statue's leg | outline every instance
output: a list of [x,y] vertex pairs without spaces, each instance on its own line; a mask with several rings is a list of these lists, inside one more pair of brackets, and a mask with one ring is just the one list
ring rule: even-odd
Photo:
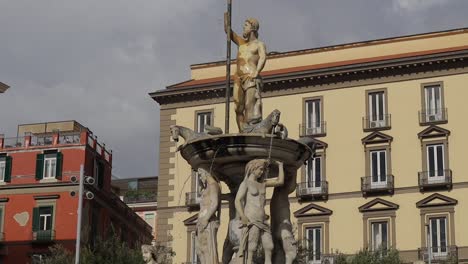
[[248,247],[247,260],[246,264],[252,264],[254,263],[253,260],[254,255],[259,245],[260,239],[260,230],[258,227],[254,226],[253,225],[250,229],[248,236]]
[[256,94],[256,90],[253,86],[252,88],[248,88],[245,92],[245,121],[250,124],[253,120],[258,119],[258,116],[255,116],[254,110],[256,102],[257,102]]
[[261,235],[262,245],[264,249],[265,259],[265,264],[271,264],[272,262],[272,255],[274,247],[273,241],[271,233],[267,232],[263,232],[262,237]]
[[285,255],[285,264],[292,264],[295,259],[296,259],[297,255],[297,243],[294,237],[292,230],[292,225],[288,223],[282,223],[281,226],[281,235],[282,245]]
[[234,103],[235,105],[236,119],[239,131],[240,132],[242,132],[242,128],[244,127],[245,121],[244,113],[245,107],[245,96],[240,79],[239,78],[235,76],[234,78],[233,97]]

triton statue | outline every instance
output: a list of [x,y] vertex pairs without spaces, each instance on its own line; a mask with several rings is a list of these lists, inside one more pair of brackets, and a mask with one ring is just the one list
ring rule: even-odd
[[[264,43],[258,39],[259,22],[253,18],[248,18],[243,25],[243,37],[241,37],[231,30],[231,40],[239,47],[237,55],[237,69],[234,75],[234,84],[233,97],[235,105],[236,119],[239,131],[242,132],[245,125],[251,125],[262,121],[262,108],[261,95],[262,81],[259,74],[262,71],[266,61],[266,47]],[[227,20],[228,14],[225,13],[225,30],[227,34],[228,29]]]

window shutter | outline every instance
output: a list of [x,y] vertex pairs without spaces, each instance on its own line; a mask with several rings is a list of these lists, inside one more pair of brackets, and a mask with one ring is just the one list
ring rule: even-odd
[[5,163],[5,174],[4,181],[6,182],[10,182],[11,180],[12,163],[12,157],[10,156],[6,156]]
[[36,180],[40,180],[43,179],[44,159],[44,154],[37,154],[36,165]]
[[61,152],[57,152],[56,155],[56,178],[58,179],[62,179],[62,175],[63,161],[63,154]]
[[39,230],[40,220],[39,212],[39,208],[38,207],[34,207],[36,208],[33,208],[33,224],[32,228],[34,232]]

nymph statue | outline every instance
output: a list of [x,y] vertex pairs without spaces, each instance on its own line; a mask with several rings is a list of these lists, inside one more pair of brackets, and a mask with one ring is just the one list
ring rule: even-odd
[[151,245],[142,245],[141,248],[144,262],[148,264],[157,264],[156,248]]
[[199,167],[198,172],[202,187],[200,205],[200,209],[197,224],[197,254],[202,264],[219,264],[217,248],[217,232],[219,227],[220,207],[221,190],[218,181],[207,171]]
[[265,255],[265,264],[271,264],[272,260],[273,242],[270,228],[267,222],[268,218],[265,212],[266,192],[266,187],[276,187],[284,185],[284,171],[282,162],[277,162],[279,171],[276,179],[266,179],[265,173],[269,165],[268,161],[264,159],[256,159],[247,163],[245,170],[245,177],[243,181],[240,185],[235,200],[235,206],[241,220],[242,232],[242,237],[238,253],[239,263],[253,264],[253,256],[261,240]]

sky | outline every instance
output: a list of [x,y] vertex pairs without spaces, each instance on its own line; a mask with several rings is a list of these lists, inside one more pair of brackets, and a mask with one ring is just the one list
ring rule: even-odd
[[[76,120],[93,131],[114,153],[113,174],[118,178],[157,176],[159,152],[159,105],[147,94],[190,78],[189,65],[225,59],[225,35],[223,29],[223,14],[226,9],[226,0],[0,0],[0,81],[12,87],[0,97],[0,132],[7,136],[16,136],[17,124],[67,120]],[[250,16],[260,20],[260,39],[266,43],[268,51],[288,51],[383,38],[468,27],[468,1],[464,0],[233,0],[233,29],[240,32],[243,21]]]

